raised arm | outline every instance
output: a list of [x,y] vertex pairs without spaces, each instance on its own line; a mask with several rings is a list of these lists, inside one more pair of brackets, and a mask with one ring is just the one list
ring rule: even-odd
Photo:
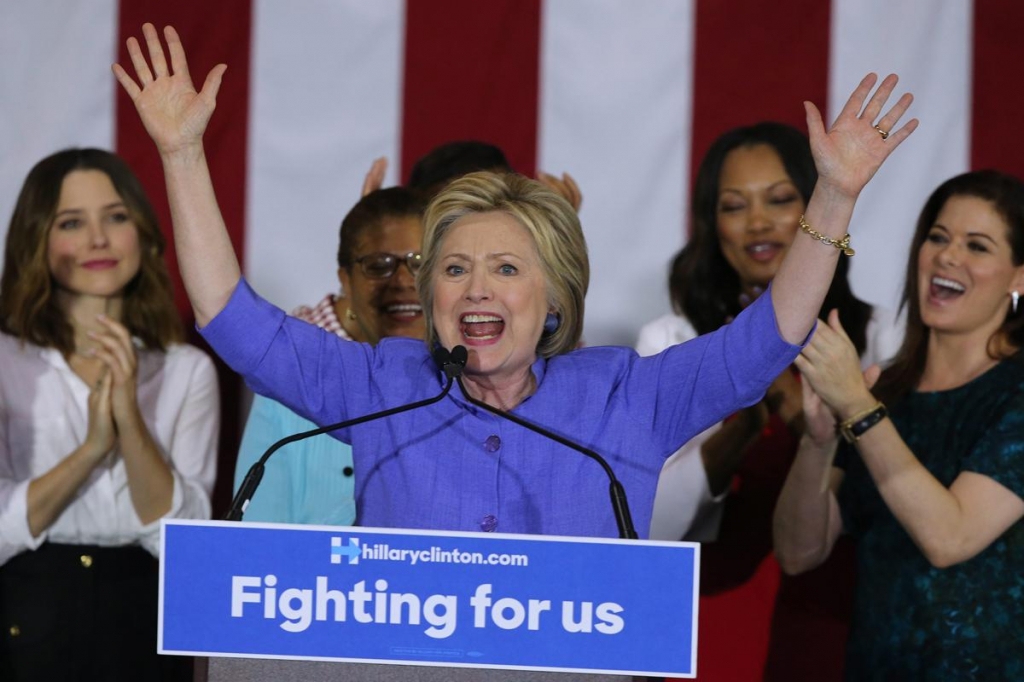
[[[968,560],[982,551],[1024,516],[1024,500],[991,477],[970,471],[962,471],[948,488],[932,475],[910,450],[890,420],[884,419],[857,440],[857,449],[884,502],[931,564],[941,568]],[[807,380],[841,421],[850,418],[877,404],[855,365],[856,353],[834,310],[827,325],[821,325],[797,363]],[[1001,433],[1002,425],[997,424],[986,447],[996,447],[1001,438],[1015,448],[1020,436],[1016,432]]]
[[[861,191],[892,151],[916,129],[918,122],[914,118],[897,130],[896,126],[914,98],[905,93],[887,113],[878,118],[897,82],[896,75],[889,75],[868,99],[877,77],[870,73],[860,83],[829,130],[825,130],[820,113],[812,103],[804,102],[811,146],[819,177],[805,212],[806,222],[816,233],[839,242],[847,233],[855,202]],[[833,276],[840,251],[801,230],[794,240],[773,281],[772,298],[780,333],[789,343],[801,344],[813,326]]]
[[112,68],[120,84],[131,98],[147,131],[156,145],[163,165],[173,225],[175,245],[181,274],[198,323],[202,327],[225,306],[240,277],[241,271],[217,202],[203,148],[202,137],[215,106],[215,100],[226,66],[221,64],[211,69],[200,92],[194,88],[180,38],[172,26],[164,29],[170,60],[170,68],[155,27],[147,22],[142,29],[152,67],[148,64],[136,37],[128,38],[127,46],[135,73],[135,80],[117,63]]

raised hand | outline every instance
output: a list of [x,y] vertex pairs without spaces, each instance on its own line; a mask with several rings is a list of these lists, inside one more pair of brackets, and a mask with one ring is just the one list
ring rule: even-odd
[[883,115],[879,117],[899,78],[894,73],[886,77],[872,95],[871,91],[878,79],[874,73],[867,75],[853,92],[830,129],[825,130],[820,112],[811,102],[804,102],[811,147],[819,177],[819,183],[850,197],[856,197],[892,151],[918,127],[918,119],[912,119],[900,128],[895,128],[913,100],[913,95],[906,93]]
[[136,82],[120,64],[113,64],[112,69],[118,81],[132,100],[147,131],[156,144],[161,155],[172,155],[177,152],[192,149],[201,144],[202,137],[216,104],[216,96],[227,65],[216,65],[207,76],[201,91],[196,92],[189,72],[186,57],[179,37],[173,27],[165,27],[164,34],[171,60],[169,69],[157,31],[152,24],[147,23],[142,26],[152,68],[148,64],[137,39],[133,36],[127,40],[127,47],[135,72]]
[[374,160],[364,179],[361,195],[363,198],[372,192],[382,188],[388,165],[387,157],[380,157]]
[[880,373],[876,365],[862,373],[856,348],[841,325],[837,310],[833,309],[829,314],[827,324],[819,324],[811,340],[794,362],[805,378],[806,386],[810,386],[830,410],[839,417],[844,419],[876,404],[869,390]]
[[538,172],[537,179],[558,194],[567,200],[573,208],[578,212],[582,203],[582,194],[580,188],[572,176],[567,173],[563,173],[561,178],[544,172]]

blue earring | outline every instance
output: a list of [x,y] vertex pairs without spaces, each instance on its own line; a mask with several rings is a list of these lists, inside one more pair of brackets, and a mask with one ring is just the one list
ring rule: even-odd
[[546,315],[543,327],[544,334],[550,335],[556,332],[560,325],[560,319],[556,313],[550,312]]

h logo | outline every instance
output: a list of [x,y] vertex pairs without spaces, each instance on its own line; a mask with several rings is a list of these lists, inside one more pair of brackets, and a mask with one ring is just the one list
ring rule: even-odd
[[341,537],[331,537],[331,564],[342,564],[342,556],[348,556],[348,564],[358,564],[361,553],[359,538],[350,538],[348,546],[343,546]]

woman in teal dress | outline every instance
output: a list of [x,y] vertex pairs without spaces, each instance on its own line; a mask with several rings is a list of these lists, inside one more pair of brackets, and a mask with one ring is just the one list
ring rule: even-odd
[[807,430],[774,514],[775,549],[784,571],[800,574],[825,560],[842,531],[850,533],[857,543],[858,587],[846,665],[847,679],[896,680],[1003,680],[1024,678],[1024,436],[1024,312],[1017,303],[1024,288],[1024,183],[993,170],[958,175],[942,184],[925,204],[913,239],[904,295],[908,324],[906,338],[894,364],[880,375],[876,367],[861,373],[857,355],[834,311],[796,362],[812,391],[804,391]]

